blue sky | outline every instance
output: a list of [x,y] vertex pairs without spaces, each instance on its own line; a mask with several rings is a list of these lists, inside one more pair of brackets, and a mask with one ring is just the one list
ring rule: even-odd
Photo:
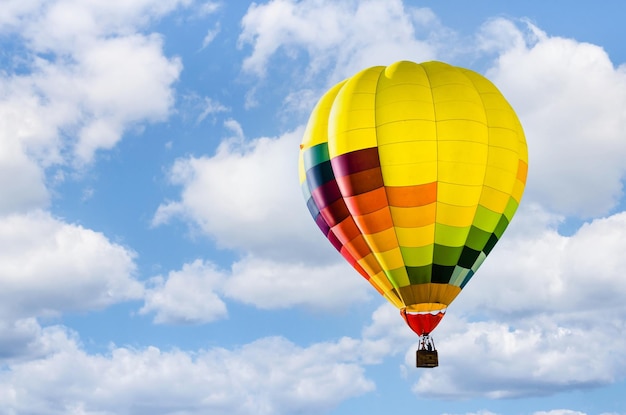
[[[258,3],[181,0],[5,0],[0,11],[0,374],[0,414],[371,414],[401,412],[450,415],[626,415],[625,260],[626,240],[626,65],[624,6],[619,2],[545,1],[384,1],[276,0]],[[401,61],[441,60],[483,73],[500,88],[522,119],[529,146],[529,178],[522,206],[501,242],[453,305],[434,335],[440,355],[440,368],[425,371],[414,368],[416,338],[393,309],[335,253],[310,219],[299,190],[296,165],[299,144],[309,112],[326,89],[362,68]]]

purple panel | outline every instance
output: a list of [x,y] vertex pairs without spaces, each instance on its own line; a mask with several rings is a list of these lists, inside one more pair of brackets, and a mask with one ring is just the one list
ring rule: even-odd
[[333,179],[325,183],[312,191],[312,196],[319,210],[321,210],[332,204],[336,201],[341,198],[341,194],[336,181],[333,177]]
[[328,235],[330,231],[330,227],[320,213],[315,219],[315,221],[318,226],[324,235],[326,236]]
[[336,157],[331,160],[332,167],[335,177],[347,176],[361,171],[368,170],[380,167],[378,148],[376,147],[353,151]]

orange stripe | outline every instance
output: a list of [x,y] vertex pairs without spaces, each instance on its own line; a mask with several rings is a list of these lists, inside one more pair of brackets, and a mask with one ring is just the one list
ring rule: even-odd
[[367,256],[371,254],[371,250],[369,246],[364,239],[362,235],[359,235],[358,237],[352,240],[344,245],[347,250],[352,254],[354,258],[358,261]]
[[526,183],[528,167],[527,163],[520,159],[519,162],[518,166],[517,177],[522,183]]
[[388,206],[387,198],[385,188],[381,187],[369,192],[354,196],[345,198],[345,203],[353,216],[360,216],[374,212]]
[[354,216],[355,221],[361,230],[363,234],[374,234],[393,227],[393,222],[388,208],[384,208],[377,211],[361,216]]
[[346,244],[361,234],[361,233],[357,226],[352,217],[349,217],[344,220],[332,228],[332,230],[335,234],[342,244]]
[[423,184],[412,186],[402,186],[392,187],[390,186],[385,188],[390,206],[401,207],[414,207],[427,205],[436,201],[437,199],[437,182]]

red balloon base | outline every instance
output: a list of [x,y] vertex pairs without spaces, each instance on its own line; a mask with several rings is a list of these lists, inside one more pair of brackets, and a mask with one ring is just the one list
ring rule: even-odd
[[420,336],[429,335],[439,323],[445,314],[445,310],[440,310],[433,312],[407,312],[404,308],[400,312],[406,323],[414,332]]

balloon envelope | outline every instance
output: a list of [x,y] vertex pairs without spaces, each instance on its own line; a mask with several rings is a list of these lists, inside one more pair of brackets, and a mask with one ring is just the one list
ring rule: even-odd
[[[439,314],[426,312],[444,311],[470,280],[502,235],[520,203],[526,180],[528,158],[526,140],[520,123],[514,111],[496,87],[484,77],[473,71],[438,62],[415,63],[402,60],[387,67],[379,66],[366,69],[330,89],[320,100],[311,115],[301,145],[299,168],[300,183],[311,215],[323,233],[348,262],[384,297],[401,310],[423,316]],[[432,317],[415,317],[424,320],[430,330],[434,329]]]

